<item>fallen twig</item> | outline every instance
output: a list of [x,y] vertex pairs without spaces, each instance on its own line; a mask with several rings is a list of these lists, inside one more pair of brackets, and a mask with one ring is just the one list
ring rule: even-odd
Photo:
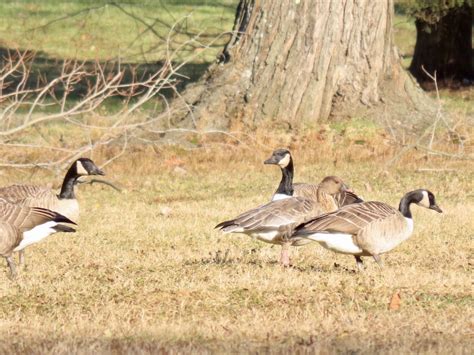
[[76,184],[89,184],[91,185],[95,183],[99,183],[104,184],[111,187],[117,191],[120,192],[122,192],[122,190],[114,184],[106,180],[93,178],[94,179],[86,180],[78,180],[77,179]]
[[448,172],[457,171],[457,169],[443,168],[419,168],[414,171],[419,172]]

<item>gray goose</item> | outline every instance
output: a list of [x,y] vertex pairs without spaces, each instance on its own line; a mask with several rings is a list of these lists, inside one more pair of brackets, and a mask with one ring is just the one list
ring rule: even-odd
[[347,189],[347,188],[339,177],[330,176],[323,179],[318,188],[317,199],[309,199],[302,197],[293,197],[272,201],[266,204],[248,211],[231,220],[220,223],[215,227],[220,229],[225,233],[243,233],[267,243],[282,245],[282,248],[280,261],[283,266],[289,266],[290,262],[288,252],[289,245],[300,246],[312,241],[308,239],[295,237],[290,239],[295,227],[323,213],[336,210],[337,206],[334,200],[333,196],[338,193]]
[[10,203],[4,200],[0,200],[0,256],[5,257],[13,279],[17,276],[16,267],[11,254],[15,251],[20,251],[30,245],[40,241],[53,233],[60,232],[75,232],[75,229],[59,223],[65,223],[76,224],[66,217],[58,213],[46,209],[34,207],[24,207]]
[[380,255],[393,249],[412,235],[414,225],[410,207],[412,203],[442,213],[441,209],[437,206],[434,194],[426,189],[418,189],[405,194],[400,202],[398,210],[383,202],[371,201],[348,205],[334,212],[325,214],[306,222],[297,228],[292,237],[305,238],[319,242],[324,247],[335,252],[354,255],[359,269],[363,270],[362,256],[372,256],[379,266],[382,266]]
[[[44,186],[34,185],[13,185],[0,188],[0,198],[12,203],[30,207],[39,207],[51,210],[57,212],[73,221],[78,221],[79,217],[79,205],[74,192],[74,187],[79,177],[89,175],[106,175],[103,171],[97,167],[91,159],[85,158],[78,158],[70,167],[67,171],[65,176],[59,194],[50,188]],[[20,264],[24,264],[24,254],[22,250],[19,254],[20,260]]]
[[[293,158],[290,151],[287,149],[275,149],[272,154],[271,157],[264,161],[264,164],[278,165],[281,169],[282,177],[278,187],[276,191],[272,197],[272,201],[288,198],[292,196],[315,200],[317,201],[318,197],[318,185],[306,183],[293,183],[294,171],[294,165]],[[349,204],[362,202],[363,200],[348,189],[338,192],[333,196],[338,207],[341,207]]]

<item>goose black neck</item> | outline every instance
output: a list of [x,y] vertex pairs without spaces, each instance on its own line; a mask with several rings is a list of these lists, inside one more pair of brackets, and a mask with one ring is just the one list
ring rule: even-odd
[[74,188],[75,183],[79,176],[76,172],[75,168],[75,164],[73,164],[67,172],[63,181],[63,182],[59,196],[60,199],[75,199]]
[[290,196],[294,195],[293,194],[293,179],[294,171],[293,162],[291,158],[287,166],[283,168],[281,168],[282,174],[282,178],[278,187],[276,194],[284,194]]
[[415,202],[414,199],[414,195],[413,197],[411,193],[407,193],[401,200],[399,206],[399,210],[402,214],[404,217],[412,219],[412,216],[410,208],[411,203]]

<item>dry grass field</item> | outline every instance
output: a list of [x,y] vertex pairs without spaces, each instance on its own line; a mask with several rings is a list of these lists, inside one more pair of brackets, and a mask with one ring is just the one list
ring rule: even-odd
[[[280,248],[252,240],[244,235],[223,235],[213,229],[216,223],[269,200],[280,177],[278,169],[261,164],[274,147],[249,149],[214,146],[208,149],[185,151],[165,149],[156,153],[137,152],[121,158],[106,168],[109,179],[125,188],[118,193],[104,185],[80,185],[78,194],[83,210],[77,234],[58,234],[26,250],[27,265],[16,282],[8,280],[6,267],[0,268],[0,353],[174,353],[178,352],[365,353],[472,353],[472,240],[474,225],[474,175],[472,164],[445,160],[429,160],[412,157],[384,173],[378,174],[386,159],[342,159],[334,163],[315,149],[294,149],[297,181],[317,181],[329,174],[341,175],[363,198],[386,201],[396,206],[405,191],[425,186],[435,193],[444,214],[414,207],[415,231],[413,237],[385,257],[385,267],[381,271],[372,260],[366,259],[367,270],[358,274],[353,257],[328,252],[316,244],[291,249],[293,268],[283,269],[276,263]],[[18,180],[59,184],[62,178],[43,173],[3,171],[0,177],[1,186]],[[388,307],[393,295],[399,293],[400,306]],[[436,168],[442,171],[416,171],[421,168]]]
[[[26,263],[17,280],[11,282],[5,262],[0,260],[0,353],[105,354],[128,353],[381,353],[472,354],[473,345],[473,299],[472,284],[474,212],[474,174],[472,140],[474,91],[471,87],[455,92],[441,91],[442,106],[454,116],[453,125],[460,138],[439,124],[433,147],[446,154],[444,159],[415,149],[387,164],[413,138],[396,141],[376,123],[361,117],[323,124],[312,132],[288,132],[283,129],[258,133],[238,144],[227,136],[222,141],[198,135],[185,140],[185,147],[131,144],[125,153],[105,167],[107,179],[123,188],[121,194],[104,185],[79,185],[77,193],[83,211],[77,234],[57,234],[26,250]],[[105,0],[14,0],[0,2],[0,49],[30,49],[57,66],[55,60],[70,58],[106,61],[119,57],[128,64],[162,61],[169,24],[180,23],[180,29],[172,37],[177,45],[199,33],[211,48],[185,46],[176,59],[190,60],[195,72],[184,73],[195,79],[216,56],[227,36],[214,43],[213,38],[232,28],[237,0],[140,0],[118,1],[120,7]],[[339,175],[365,200],[381,200],[396,206],[405,192],[418,188],[428,188],[435,194],[443,215],[414,206],[415,230],[413,237],[383,257],[386,266],[381,270],[372,259],[366,258],[367,271],[359,274],[353,257],[327,251],[315,243],[291,250],[293,267],[285,269],[277,264],[280,248],[249,239],[246,235],[225,235],[213,229],[216,224],[269,200],[281,177],[277,167],[262,164],[276,147],[290,147],[295,158],[297,182],[317,182],[327,175]],[[6,144],[0,147],[1,162],[32,163],[57,159],[70,149],[88,145],[101,130],[81,129],[59,121],[33,127],[17,140],[17,151]],[[1,167],[0,187],[18,182],[60,185],[64,172],[36,169],[14,170]],[[394,37],[407,66],[413,53],[416,32],[413,18],[398,14],[394,26]],[[120,146],[96,148],[90,156],[99,166],[119,152]],[[107,116],[107,107],[100,107],[104,116],[84,115],[85,122],[97,122]],[[449,159],[463,143],[465,160]],[[36,148],[47,141],[48,148]]]

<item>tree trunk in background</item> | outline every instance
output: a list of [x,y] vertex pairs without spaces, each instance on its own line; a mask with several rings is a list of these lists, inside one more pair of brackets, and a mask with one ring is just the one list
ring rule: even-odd
[[422,70],[421,65],[431,74],[436,71],[438,80],[450,79],[462,81],[464,79],[473,80],[472,55],[472,22],[473,18],[472,9],[466,2],[463,6],[451,8],[446,15],[441,18],[438,22],[432,23],[425,21],[419,17],[416,21],[417,37],[413,59],[410,67],[410,71],[417,79],[421,83],[431,81]]
[[241,0],[238,7],[234,27],[235,32],[221,55],[220,62],[212,65],[204,78],[199,82],[188,87],[182,97],[192,109],[186,116],[191,116],[200,128],[222,128],[237,127],[249,130],[262,125],[274,127],[313,127],[319,122],[340,117],[372,114],[380,117],[383,111],[384,120],[403,119],[416,107],[426,106],[426,98],[401,67],[399,57],[392,40],[393,0],[378,1],[364,0],[331,1],[287,0],[273,1]]

